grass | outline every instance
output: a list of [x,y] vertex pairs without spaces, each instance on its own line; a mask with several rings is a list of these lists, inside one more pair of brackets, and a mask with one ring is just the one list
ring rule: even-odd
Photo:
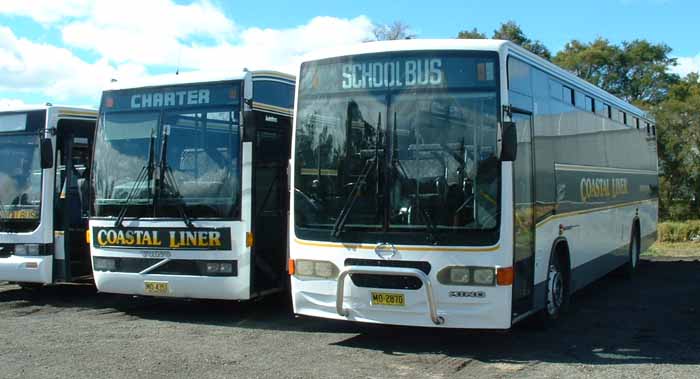
[[660,257],[695,257],[700,258],[700,242],[657,242],[646,251],[642,254],[643,256]]

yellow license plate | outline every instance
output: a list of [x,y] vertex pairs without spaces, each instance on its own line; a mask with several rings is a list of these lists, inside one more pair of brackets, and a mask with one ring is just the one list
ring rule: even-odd
[[376,292],[371,292],[371,304],[374,305],[397,306],[405,306],[405,299],[403,294],[384,293]]
[[162,295],[168,294],[169,290],[169,286],[168,282],[144,281],[145,291],[147,294]]

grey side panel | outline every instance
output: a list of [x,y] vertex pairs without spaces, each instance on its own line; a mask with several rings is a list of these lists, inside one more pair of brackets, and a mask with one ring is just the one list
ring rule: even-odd
[[588,262],[572,270],[572,281],[571,285],[572,289],[572,293],[579,290],[624,264],[628,261],[629,253],[629,244],[628,244],[598,258]]

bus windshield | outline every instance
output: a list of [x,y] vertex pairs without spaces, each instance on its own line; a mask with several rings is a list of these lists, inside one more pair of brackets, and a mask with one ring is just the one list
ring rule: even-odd
[[105,112],[100,119],[95,146],[93,183],[95,191],[94,202],[94,215],[98,217],[118,217],[119,213],[124,211],[126,216],[141,217],[180,217],[183,211],[191,218],[240,219],[240,142],[238,105],[225,107],[146,110],[134,112]]
[[39,225],[41,198],[41,186],[42,172],[40,164],[39,136],[36,132],[29,134],[22,134],[0,135],[0,231],[31,231]]
[[295,223],[297,235],[314,239],[443,244],[492,243],[499,223],[500,165],[496,158],[497,122],[498,118],[497,59],[495,55],[445,55],[400,53],[362,56],[303,64],[301,75],[296,124],[295,167]]

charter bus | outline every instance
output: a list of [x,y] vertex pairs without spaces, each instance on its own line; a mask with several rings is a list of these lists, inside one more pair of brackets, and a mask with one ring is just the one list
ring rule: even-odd
[[294,91],[294,77],[277,72],[247,70],[231,77],[203,78],[195,74],[162,77],[153,82],[129,85],[116,83],[102,94],[93,154],[92,199],[89,235],[95,284],[99,291],[122,294],[217,299],[244,300],[286,288],[288,189],[287,173],[291,144],[291,121]]
[[505,329],[534,314],[546,323],[558,318],[572,293],[615,269],[635,271],[641,252],[655,240],[658,206],[657,158],[654,120],[637,108],[509,42],[496,40],[416,40],[370,43],[318,53],[302,62],[298,76],[293,144],[289,274],[295,314],[372,323],[488,329]]
[[14,282],[25,288],[35,288],[50,283],[88,280],[91,274],[89,247],[84,240],[88,219],[87,178],[89,174],[89,160],[97,114],[95,110],[71,107],[47,105],[4,109],[0,112],[0,281]]

